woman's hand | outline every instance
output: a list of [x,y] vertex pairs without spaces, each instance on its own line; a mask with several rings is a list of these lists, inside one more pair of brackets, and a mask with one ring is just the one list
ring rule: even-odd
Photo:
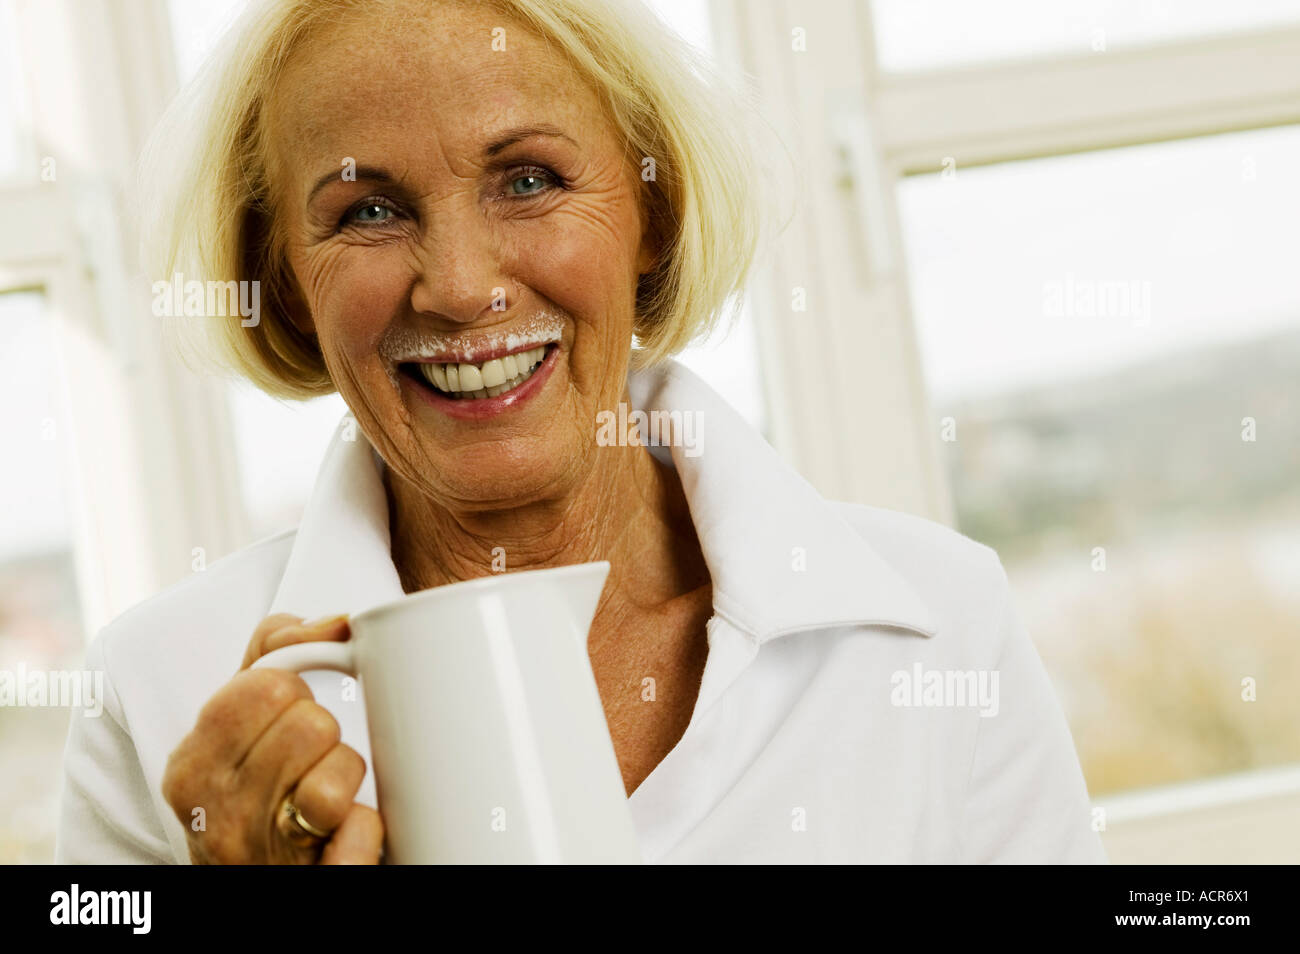
[[[367,769],[363,757],[340,740],[340,729],[332,714],[316,703],[307,684],[295,673],[273,669],[250,670],[251,663],[276,648],[313,640],[347,640],[351,632],[343,616],[306,625],[297,617],[280,614],[265,618],[253,634],[239,672],[202,708],[196,726],[170,756],[162,782],[162,793],[186,828],[191,859],[195,864],[376,864],[384,841],[379,813],[354,801]],[[331,835],[327,840],[306,835],[282,809],[289,795],[304,822]]]

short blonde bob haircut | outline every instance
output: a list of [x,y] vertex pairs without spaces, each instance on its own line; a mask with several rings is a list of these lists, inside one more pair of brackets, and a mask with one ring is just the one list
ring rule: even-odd
[[[767,227],[771,190],[763,187],[754,134],[761,127],[753,94],[728,80],[700,53],[670,30],[639,0],[456,0],[480,3],[548,39],[600,96],[637,169],[654,168],[653,177],[642,174],[645,207],[661,249],[654,268],[640,279],[636,304],[634,367],[652,367],[733,317]],[[198,344],[199,361],[241,374],[274,397],[304,399],[335,390],[314,336],[296,327],[286,306],[297,294],[271,214],[264,107],[288,60],[318,27],[352,18],[382,20],[388,0],[253,0],[200,72],[167,111],[144,153],[140,184],[144,201],[143,260],[149,279],[259,282],[259,323],[246,328],[237,315],[186,320],[181,343]]]

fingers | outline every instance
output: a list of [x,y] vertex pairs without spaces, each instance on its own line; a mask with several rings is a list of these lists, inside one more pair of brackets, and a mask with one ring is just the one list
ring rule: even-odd
[[197,725],[187,740],[186,753],[199,760],[208,760],[216,764],[239,765],[246,759],[253,745],[276,719],[297,701],[312,699],[312,692],[299,675],[279,670],[248,670],[248,666],[267,652],[286,645],[315,640],[347,640],[350,635],[347,618],[340,616],[306,625],[297,617],[286,614],[276,614],[265,619],[257,626],[248,647],[241,671],[209,700],[200,713]]
[[[163,795],[183,822],[188,822],[196,808],[203,808],[205,824],[186,832],[193,861],[205,863],[312,863],[319,859],[327,846],[336,863],[374,863],[382,849],[382,827],[373,811],[356,805],[354,800],[366,773],[362,756],[340,741],[341,731],[336,718],[317,703],[303,678],[285,670],[247,668],[258,658],[281,647],[314,640],[347,640],[351,634],[346,616],[307,623],[283,613],[266,618],[253,633],[241,671],[206,702],[193,729],[171,755],[163,775]],[[336,833],[327,841],[307,836],[284,812],[285,795],[292,790],[300,818],[315,828]]]
[[298,617],[287,614],[275,614],[264,619],[255,630],[246,650],[240,669],[246,669],[258,659],[270,652],[288,645],[311,641],[345,641],[350,638],[350,629],[347,615],[340,615],[314,621],[304,622]]
[[295,702],[313,699],[310,687],[296,674],[280,670],[268,669],[241,672],[213,695],[200,712],[195,726],[176,753],[198,765],[234,766],[243,761],[258,738]]
[[[290,796],[301,817],[313,827],[331,833],[339,828],[351,809],[366,772],[366,764],[361,755],[349,746],[339,743],[301,777],[291,791]],[[287,827],[283,830],[294,835],[296,826],[289,820],[285,819]]]
[[325,865],[363,864],[368,865],[378,864],[382,855],[384,832],[382,821],[377,811],[355,802],[328,843],[324,847],[319,863]]
[[[283,712],[252,745],[243,761],[235,768],[241,787],[256,793],[268,803],[277,805],[302,777],[341,742],[341,729],[333,715],[310,698],[298,700]],[[314,817],[308,816],[314,824],[320,825]]]

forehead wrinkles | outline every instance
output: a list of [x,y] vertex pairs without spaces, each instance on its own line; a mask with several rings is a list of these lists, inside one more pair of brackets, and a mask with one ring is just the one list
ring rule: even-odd
[[350,18],[349,22],[326,24],[304,37],[288,61],[266,107],[273,125],[285,133],[285,145],[304,145],[352,154],[358,133],[402,135],[410,143],[412,131],[435,125],[448,146],[461,152],[489,130],[544,110],[564,119],[590,125],[601,112],[598,96],[581,82],[563,54],[521,24],[507,23],[507,51],[492,50],[492,15],[478,21],[439,16],[440,7],[427,8],[423,17]]
[[[425,1],[417,5],[372,5],[307,29],[286,61],[262,111],[262,152],[270,180],[270,200],[278,220],[288,201],[296,205],[319,167],[304,165],[353,157],[359,162],[417,164],[433,161],[463,178],[476,175],[482,139],[489,131],[543,117],[561,124],[582,144],[616,146],[619,140],[605,98],[592,89],[562,51],[527,27],[475,2],[445,6]],[[498,24],[506,29],[507,51],[493,51],[491,30]]]

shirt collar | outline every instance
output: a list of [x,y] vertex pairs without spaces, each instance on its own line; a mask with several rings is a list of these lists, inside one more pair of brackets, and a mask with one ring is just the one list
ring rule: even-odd
[[[837,509],[791,468],[743,418],[695,374],[671,359],[657,368],[634,372],[628,377],[632,409],[646,413],[652,452],[670,459],[679,474],[713,584],[715,612],[760,642],[798,631],[864,624],[889,625],[932,636],[936,630],[930,611],[904,579],[837,513]],[[313,617],[342,612],[354,613],[402,597],[403,589],[391,558],[387,500],[382,481],[382,462],[348,415],[342,421],[322,464],[270,611]]]
[[[735,626],[752,634],[760,643],[792,632],[850,625],[883,624],[933,636],[936,630],[930,610],[901,576],[839,515],[837,505],[829,502],[776,453],[766,440],[705,382],[678,362],[668,361],[658,369],[634,374],[628,384],[633,406],[649,412],[660,410],[661,429],[673,430],[681,419],[679,439],[666,441],[689,503],[692,517],[713,582],[715,610]],[[662,412],[689,410],[697,414],[692,432],[683,419]]]
[[270,613],[284,612],[310,618],[346,612],[353,614],[399,598],[405,594],[391,556],[387,497],[382,480],[382,460],[363,436],[350,413],[343,418],[326,453],[302,517]]

